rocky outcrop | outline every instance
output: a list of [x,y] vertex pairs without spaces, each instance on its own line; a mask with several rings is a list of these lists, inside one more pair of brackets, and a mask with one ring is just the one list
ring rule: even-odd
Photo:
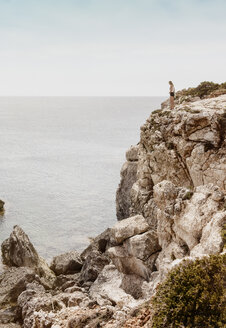
[[0,214],[4,212],[4,206],[5,202],[1,200],[0,201]]
[[[140,272],[148,272],[149,288],[153,291],[156,285],[165,275],[167,271],[185,257],[195,258],[197,256],[220,253],[223,249],[223,244],[221,231],[226,219],[225,204],[226,184],[226,116],[225,112],[226,104],[226,94],[217,98],[201,100],[197,98],[189,102],[177,105],[174,110],[169,110],[168,103],[164,103],[161,110],[154,111],[141,128],[141,135],[138,152],[137,173],[137,179],[125,198],[125,202],[129,193],[131,206],[129,210],[130,216],[138,215],[143,217],[149,227],[145,232],[141,232],[133,237],[129,236],[131,218],[123,220],[128,234],[127,239],[120,240],[122,244],[109,250],[113,262],[119,271],[129,276],[127,272],[145,278]],[[125,176],[120,178],[126,180]]]
[[28,237],[20,227],[16,225],[13,230],[9,238],[4,241],[1,246],[3,263],[11,267],[15,266],[16,267],[24,267],[33,268],[38,275],[39,275],[42,282],[46,287],[51,288],[55,280],[55,275],[44,260],[38,254],[33,245],[30,241]]
[[126,161],[123,166],[120,173],[121,177],[121,181],[117,190],[116,195],[116,212],[118,220],[121,220],[126,218],[129,217],[130,213],[131,200],[130,195],[131,188],[132,186],[135,182],[137,178],[137,172],[138,154],[139,146],[131,146],[131,147],[126,153]]
[[[0,322],[7,324],[21,320],[24,328],[103,327],[110,328],[137,327],[137,319],[133,318],[124,325],[124,323],[134,309],[139,307],[155,293],[156,287],[164,278],[169,270],[186,258],[192,261],[197,257],[221,253],[223,249],[222,229],[226,221],[226,142],[225,138],[226,128],[226,95],[218,97],[179,104],[171,112],[166,102],[160,110],[154,111],[141,128],[141,137],[138,145],[130,148],[126,155],[127,161],[121,172],[121,180],[117,194],[117,214],[120,221],[92,240],[91,244],[80,254],[73,252],[59,255],[53,259],[51,267],[56,277],[39,256],[25,233],[19,227],[15,227],[13,233],[2,245],[3,261],[9,266],[0,279],[0,303],[3,307],[0,317]],[[143,327],[150,316],[150,310],[144,307],[143,314],[138,320]],[[48,284],[50,273],[54,278],[54,283]]]

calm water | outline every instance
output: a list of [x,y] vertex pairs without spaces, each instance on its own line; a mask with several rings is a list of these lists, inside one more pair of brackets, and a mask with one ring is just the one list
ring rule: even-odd
[[50,97],[12,97],[10,98],[0,98],[0,198],[6,202],[6,211],[4,216],[0,218],[0,242],[8,237],[14,225],[18,224],[24,229],[41,255],[48,259],[55,255],[65,251],[76,249],[81,251],[88,243],[88,237],[94,236],[116,222],[115,205],[115,192],[120,179],[120,169],[125,159],[125,151],[139,140],[139,129],[153,109],[159,108],[163,97],[114,98],[108,97],[104,98]]

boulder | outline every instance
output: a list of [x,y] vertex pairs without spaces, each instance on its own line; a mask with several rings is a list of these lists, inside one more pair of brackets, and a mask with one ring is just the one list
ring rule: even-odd
[[129,255],[125,248],[122,246],[118,246],[114,247],[111,247],[108,251],[108,253],[112,261],[118,270],[119,271],[123,273],[128,275],[130,274],[134,274],[145,279],[145,280],[149,281],[150,272],[146,266],[144,265],[143,261],[133,256]]
[[34,268],[35,272],[39,275],[42,282],[47,288],[51,288],[53,285],[55,279],[55,275],[49,267],[44,259],[39,256],[33,245],[30,241],[28,237],[25,233],[20,227],[16,225],[13,229],[12,233],[11,233],[9,238],[4,241],[1,246],[3,263],[10,267],[12,266],[19,267],[23,267]]
[[56,275],[65,274],[70,274],[80,272],[83,264],[82,260],[78,252],[74,251],[72,251],[57,256],[53,258],[52,262],[50,266],[50,269],[54,271]]
[[13,229],[12,233],[11,233],[9,238],[4,241],[1,246],[3,263],[9,266],[14,266],[21,267],[19,266],[33,267],[38,265],[39,259],[38,254],[33,245],[30,241],[28,237],[20,227],[16,225]]
[[149,226],[147,222],[142,215],[135,215],[137,216],[130,217],[119,222],[114,225],[111,230],[111,239],[112,243],[114,243],[118,245],[120,244],[126,239],[135,235],[145,232],[149,229]]
[[150,230],[146,232],[145,233],[134,236],[126,240],[123,244],[129,254],[140,259],[144,261],[148,259],[152,254],[157,252],[161,250],[161,248],[158,241],[158,237],[157,232],[153,230]]

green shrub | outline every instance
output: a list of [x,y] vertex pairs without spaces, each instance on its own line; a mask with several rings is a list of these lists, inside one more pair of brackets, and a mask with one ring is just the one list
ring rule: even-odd
[[203,81],[205,82],[201,82],[196,88],[190,88],[184,93],[187,95],[193,96],[197,96],[201,98],[202,98],[207,95],[208,95],[212,92],[218,89],[219,88],[219,84],[213,83],[215,82]]
[[186,261],[168,273],[166,280],[158,287],[156,294],[152,300],[152,306],[153,312],[151,328],[180,328],[184,327],[189,328],[208,328],[212,327],[216,328],[225,327],[226,321],[223,317],[226,303],[226,299],[224,291],[225,277],[226,270],[225,265],[226,255],[210,255],[212,256],[198,259],[193,262]]

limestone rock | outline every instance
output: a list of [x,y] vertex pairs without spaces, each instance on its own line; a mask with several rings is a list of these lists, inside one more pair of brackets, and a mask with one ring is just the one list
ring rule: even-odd
[[96,300],[99,305],[104,306],[102,305],[119,304],[124,304],[130,307],[134,307],[137,303],[134,298],[121,289],[120,286],[122,282],[122,274],[116,269],[114,265],[111,264],[106,266],[99,276],[90,289],[90,294],[92,298]]
[[118,220],[121,220],[126,218],[129,216],[131,203],[130,194],[131,189],[133,185],[137,178],[137,169],[138,153],[139,147],[137,146],[133,146],[127,151],[126,156],[127,161],[124,164],[120,172],[121,180],[116,193],[116,212]]
[[4,307],[8,308],[8,307],[16,304],[17,298],[26,288],[26,285],[30,282],[34,280],[39,280],[39,279],[35,274],[34,270],[29,268],[21,267],[20,268],[12,267],[0,275],[0,308],[3,309]]
[[34,268],[37,274],[39,275],[42,282],[46,287],[52,287],[55,279],[55,275],[50,269],[44,259],[39,256],[33,245],[30,241],[28,237],[20,227],[16,225],[13,230],[9,238],[4,241],[1,246],[3,263],[8,266],[25,267]]
[[156,231],[150,230],[146,232],[145,233],[134,236],[128,239],[124,242],[124,245],[128,253],[129,254],[138,258],[144,261],[148,259],[152,254],[157,252],[161,250],[161,248],[158,241],[158,237]]
[[135,235],[145,232],[149,229],[149,226],[147,222],[142,215],[135,215],[137,216],[130,217],[119,222],[115,224],[111,230],[111,239],[112,243],[120,244],[126,239]]
[[87,282],[89,281],[94,282],[104,267],[106,265],[110,262],[109,261],[108,257],[104,254],[101,253],[96,250],[92,250],[86,258],[83,265],[80,276],[80,279],[81,283]]
[[93,251],[97,251],[101,253],[104,253],[110,246],[110,241],[111,229],[109,228],[94,238],[93,239],[89,246],[81,253],[81,256],[82,260],[85,260],[88,255]]
[[82,260],[78,252],[74,251],[72,251],[57,256],[53,258],[52,262],[50,266],[51,270],[52,270],[57,274],[55,275],[65,274],[69,274],[73,273],[80,272],[83,264],[82,261]]
[[8,265],[9,266],[14,266],[21,267],[19,266],[33,267],[38,265],[39,258],[38,254],[28,237],[20,227],[16,225],[15,227],[14,225],[13,231],[8,239],[7,239],[3,242],[1,247],[2,253],[2,257],[4,264]]
[[144,264],[143,261],[133,256],[129,255],[125,248],[122,246],[115,246],[117,247],[113,247],[108,250],[108,253],[114,264],[118,270],[119,271],[125,274],[134,274],[138,276],[143,278],[148,281],[150,273],[148,269]]

